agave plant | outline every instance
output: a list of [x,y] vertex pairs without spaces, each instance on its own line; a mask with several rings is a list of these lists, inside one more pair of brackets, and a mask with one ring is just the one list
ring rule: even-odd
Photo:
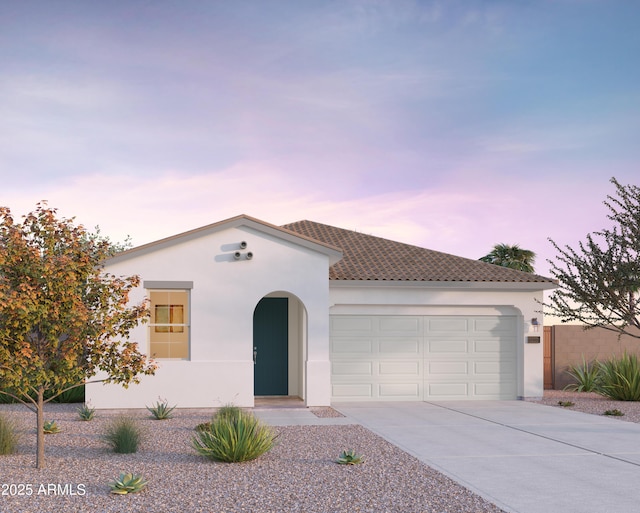
[[43,426],[43,430],[44,434],[54,434],[60,432],[60,429],[55,420],[51,420],[53,421],[45,421]]
[[347,465],[353,465],[363,463],[364,459],[363,456],[356,454],[355,450],[343,450],[336,461],[337,463]]
[[171,407],[170,408],[166,399],[161,401],[159,400],[155,405],[151,407],[147,406],[147,410],[151,412],[153,416],[156,420],[163,420],[172,418],[172,413],[176,406]]
[[109,484],[112,493],[122,495],[130,493],[135,493],[140,491],[146,487],[147,481],[142,476],[131,473],[121,473],[119,477]]
[[80,419],[84,421],[88,421],[92,420],[95,414],[95,408],[91,407],[89,403],[84,403],[81,407],[77,408],[78,416],[79,414]]

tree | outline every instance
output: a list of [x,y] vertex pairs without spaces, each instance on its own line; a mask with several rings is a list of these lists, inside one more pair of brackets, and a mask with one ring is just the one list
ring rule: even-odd
[[533,251],[522,249],[518,245],[496,244],[490,253],[479,259],[480,261],[530,273],[534,272],[535,253]]
[[599,327],[640,339],[640,332],[629,328],[640,329],[640,187],[633,185],[622,185],[613,177],[611,181],[616,188],[616,196],[610,196],[603,202],[610,212],[607,216],[614,226],[586,235],[586,242],[579,242],[578,251],[568,246],[560,248],[553,240],[549,240],[559,253],[555,262],[550,260],[552,275],[558,280],[560,287],[553,292],[545,306],[549,313],[558,316],[562,322],[577,321],[589,328]]
[[80,225],[75,227],[72,219],[57,219],[56,212],[43,202],[38,204],[36,210],[25,216],[22,224],[15,223],[8,207],[0,207],[0,393],[12,396],[37,414],[37,468],[44,468],[44,445],[43,416],[44,404],[67,390],[83,385],[101,371],[107,378],[96,380],[128,386],[131,382],[138,383],[140,374],[153,374],[157,366],[139,351],[136,343],[129,340],[129,331],[148,317],[147,303],[129,306],[129,292],[139,284],[139,277],[118,277],[101,272],[101,262],[114,252],[109,239],[92,236]]

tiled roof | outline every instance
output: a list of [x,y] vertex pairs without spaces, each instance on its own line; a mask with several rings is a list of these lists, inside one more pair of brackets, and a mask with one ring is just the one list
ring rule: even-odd
[[403,281],[508,282],[553,283],[552,279],[499,266],[394,241],[354,231],[305,220],[285,225],[282,228],[339,248],[343,251],[343,259],[330,267],[330,280],[358,280]]

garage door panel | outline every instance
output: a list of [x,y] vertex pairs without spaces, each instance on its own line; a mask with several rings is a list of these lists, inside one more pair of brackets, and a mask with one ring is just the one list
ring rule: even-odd
[[380,316],[378,319],[378,330],[381,336],[406,335],[421,335],[422,329],[422,320],[420,317],[410,316]]
[[422,367],[421,363],[417,361],[384,361],[382,362],[378,362],[378,372],[380,376],[391,377],[403,377],[410,376],[421,377],[422,375],[421,367]]
[[469,323],[467,319],[462,317],[444,317],[442,318],[427,318],[426,329],[430,332],[434,333],[439,332],[467,332],[469,329]]
[[468,351],[468,339],[454,339],[448,340],[438,339],[434,340],[432,339],[427,339],[426,343],[427,345],[426,352],[433,354],[449,354],[453,353],[466,354]]
[[334,355],[345,354],[370,354],[373,350],[373,341],[368,339],[352,339],[338,338],[331,341],[331,350]]
[[511,389],[513,385],[512,383],[476,383],[474,386],[474,397],[480,399],[511,399]]
[[489,339],[473,340],[472,350],[480,356],[490,354],[506,356],[504,355],[515,355],[515,348],[513,343],[513,339],[500,338],[498,339]]
[[477,375],[494,375],[497,379],[501,377],[503,379],[512,379],[515,375],[513,371],[515,367],[515,362],[509,361],[499,361],[497,362],[492,361],[488,362],[474,362],[474,373]]
[[469,372],[469,364],[465,361],[428,361],[428,375],[462,375],[466,376]]
[[337,335],[347,335],[355,333],[369,333],[373,330],[374,324],[374,318],[370,316],[335,316],[331,318],[331,331]]
[[497,354],[514,353],[515,347],[513,347],[513,340],[508,340],[503,338],[503,339],[489,339],[474,340],[472,346],[474,352],[483,354],[490,353]]
[[386,383],[378,385],[378,397],[382,399],[389,398],[412,400],[417,400],[421,399],[421,392],[419,384],[415,383]]
[[373,373],[373,364],[369,361],[345,360],[347,361],[342,361],[332,362],[332,373],[336,376],[349,376],[353,375],[360,376],[371,376]]
[[449,399],[468,398],[468,393],[469,387],[467,382],[454,382],[452,383],[432,383],[428,384],[428,394],[431,399]]
[[378,344],[379,352],[381,357],[392,357],[394,356],[405,357],[409,355],[417,357],[421,355],[421,340],[417,339],[406,339],[391,337],[393,338],[379,339]]

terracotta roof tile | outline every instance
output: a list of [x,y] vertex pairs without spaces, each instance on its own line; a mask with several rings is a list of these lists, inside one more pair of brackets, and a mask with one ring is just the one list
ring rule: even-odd
[[353,231],[304,220],[285,225],[282,228],[340,248],[343,252],[343,258],[330,268],[330,280],[339,280],[426,281],[487,282],[538,282],[553,283],[552,279],[499,266],[423,248]]

